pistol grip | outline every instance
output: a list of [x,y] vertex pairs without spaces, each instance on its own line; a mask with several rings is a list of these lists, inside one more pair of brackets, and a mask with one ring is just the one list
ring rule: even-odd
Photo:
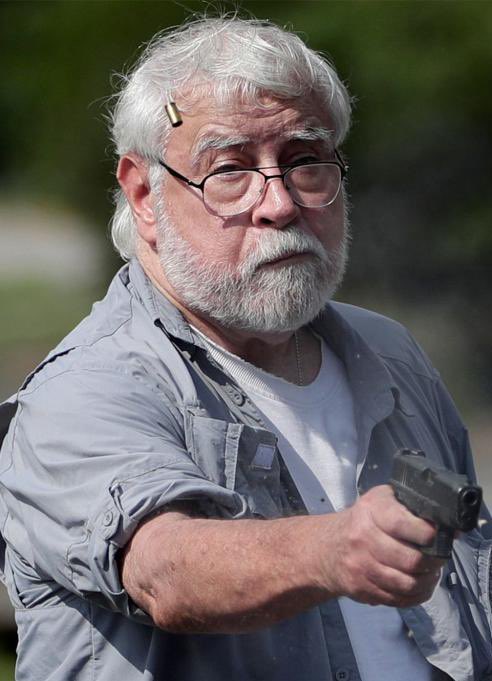
[[421,550],[424,554],[440,558],[445,558],[447,559],[451,557],[451,552],[454,536],[454,529],[445,526],[437,527],[437,533],[431,546],[425,546],[421,547]]

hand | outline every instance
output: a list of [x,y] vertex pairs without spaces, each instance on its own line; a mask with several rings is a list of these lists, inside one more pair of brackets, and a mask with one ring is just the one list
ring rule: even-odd
[[357,601],[374,605],[381,604],[397,607],[407,607],[419,604],[429,599],[439,579],[441,568],[446,561],[422,554],[417,545],[422,546],[431,544],[437,530],[431,523],[415,516],[396,500],[390,486],[384,485],[372,489],[364,495],[351,507],[336,514],[329,533],[330,554],[324,556],[324,573],[328,588],[340,595],[347,596]]

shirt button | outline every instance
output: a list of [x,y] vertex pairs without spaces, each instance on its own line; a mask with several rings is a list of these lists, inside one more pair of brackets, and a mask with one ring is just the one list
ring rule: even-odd
[[456,572],[450,572],[447,577],[447,584],[448,588],[450,588],[455,587],[458,583],[458,577]]
[[344,668],[340,668],[340,669],[336,671],[335,677],[336,681],[348,681],[349,679],[349,675],[350,675],[348,670]]
[[233,401],[236,405],[241,406],[243,405],[245,401],[244,397],[241,393],[234,389],[230,389],[230,395]]
[[105,513],[103,517],[103,525],[105,526],[109,526],[111,523],[113,519],[113,513],[110,511],[109,511]]

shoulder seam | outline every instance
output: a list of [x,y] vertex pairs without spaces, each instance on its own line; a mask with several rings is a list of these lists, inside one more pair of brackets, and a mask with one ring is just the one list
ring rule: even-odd
[[168,395],[154,385],[149,383],[141,377],[131,373],[124,369],[114,366],[109,366],[103,363],[92,363],[92,366],[76,367],[72,367],[60,370],[59,372],[51,376],[47,376],[41,381],[30,389],[21,390],[19,394],[21,398],[21,393],[25,395],[30,395],[49,382],[58,378],[66,374],[75,373],[95,372],[103,370],[126,377],[142,385],[148,389],[153,393],[164,398],[168,399]]
[[391,355],[381,352],[375,352],[379,357],[384,360],[388,360],[405,365],[410,371],[416,375],[422,378],[428,379],[430,381],[436,383],[439,379],[439,375],[437,371],[431,367],[430,371],[427,373],[418,370],[415,366],[411,364],[407,361],[399,357],[395,357]]

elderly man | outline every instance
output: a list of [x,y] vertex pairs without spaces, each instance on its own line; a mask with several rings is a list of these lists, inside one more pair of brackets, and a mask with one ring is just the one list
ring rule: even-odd
[[117,176],[121,187],[113,224],[113,240],[127,263],[116,276],[105,298],[26,380],[8,414],[15,412],[2,451],[0,481],[5,580],[16,609],[19,632],[18,680],[274,681],[492,679],[489,584],[490,545],[478,531],[456,538],[451,562],[427,556],[418,549],[434,540],[435,528],[397,503],[387,483],[394,452],[402,446],[423,449],[431,460],[474,477],[466,433],[434,368],[401,326],[374,313],[329,301],[342,277],[347,255],[347,215],[343,183],[347,168],[339,149],[349,126],[350,98],[333,68],[294,35],[265,22],[218,18],[199,20],[156,39],[126,81],[115,108],[113,133],[119,157]]

